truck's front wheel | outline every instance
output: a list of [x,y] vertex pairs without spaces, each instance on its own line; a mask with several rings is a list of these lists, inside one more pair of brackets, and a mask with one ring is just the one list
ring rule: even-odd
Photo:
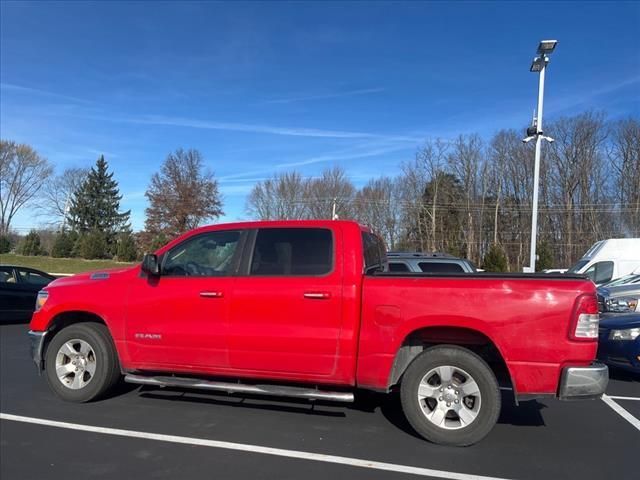
[[64,400],[78,402],[85,402],[93,400],[105,394],[118,381],[120,374],[118,358],[107,328],[103,325],[95,323],[81,323],[72,325],[63,329],[54,336],[47,348],[45,358],[45,372],[49,385],[56,394]]
[[445,445],[466,446],[477,442],[487,435],[497,421],[500,412],[501,402],[499,387],[493,372],[483,359],[469,350],[458,346],[443,345],[428,348],[411,363],[404,374],[401,385],[401,400],[404,413],[412,427],[422,436],[432,442]]

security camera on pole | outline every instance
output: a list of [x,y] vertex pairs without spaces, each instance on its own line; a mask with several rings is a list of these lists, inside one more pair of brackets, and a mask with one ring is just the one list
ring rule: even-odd
[[537,55],[534,59],[531,66],[530,71],[539,73],[539,90],[538,97],[537,114],[534,118],[532,126],[527,129],[527,137],[522,141],[527,143],[534,139],[536,140],[535,153],[532,218],[531,233],[530,262],[528,267],[524,267],[523,272],[535,273],[536,255],[537,221],[539,180],[541,148],[541,143],[543,139],[549,142],[554,142],[553,138],[543,135],[542,124],[545,71],[549,60],[549,56],[555,49],[557,42],[556,40],[542,40],[538,46]]

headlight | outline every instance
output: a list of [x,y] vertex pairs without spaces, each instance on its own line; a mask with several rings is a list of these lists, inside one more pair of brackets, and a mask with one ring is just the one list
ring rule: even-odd
[[613,312],[619,313],[628,312],[633,312],[637,311],[638,303],[638,297],[617,297],[615,298],[609,298],[607,301],[607,307],[608,311]]
[[612,340],[635,340],[640,334],[640,327],[636,328],[617,330],[613,330],[610,332],[609,339]]
[[35,305],[35,310],[36,312],[40,310],[44,305],[46,302],[48,298],[48,292],[44,290],[42,290],[38,292]]

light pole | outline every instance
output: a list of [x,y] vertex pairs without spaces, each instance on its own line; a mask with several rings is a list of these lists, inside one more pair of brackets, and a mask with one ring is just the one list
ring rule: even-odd
[[536,140],[535,151],[534,174],[532,219],[531,230],[530,263],[528,267],[524,267],[524,272],[535,273],[538,205],[538,199],[541,149],[541,143],[543,139],[553,143],[553,138],[543,135],[542,124],[545,72],[549,60],[549,56],[555,49],[557,42],[556,40],[542,40],[538,46],[537,55],[534,59],[531,65],[530,72],[539,73],[539,88],[538,95],[537,114],[534,120],[534,124],[527,131],[527,137],[522,141],[526,143],[534,139]]

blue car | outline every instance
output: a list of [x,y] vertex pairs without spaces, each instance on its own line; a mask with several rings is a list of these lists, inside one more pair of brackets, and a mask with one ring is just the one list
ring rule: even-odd
[[632,314],[606,314],[601,316],[599,332],[598,359],[610,366],[619,368],[640,374],[640,314],[634,313]]

